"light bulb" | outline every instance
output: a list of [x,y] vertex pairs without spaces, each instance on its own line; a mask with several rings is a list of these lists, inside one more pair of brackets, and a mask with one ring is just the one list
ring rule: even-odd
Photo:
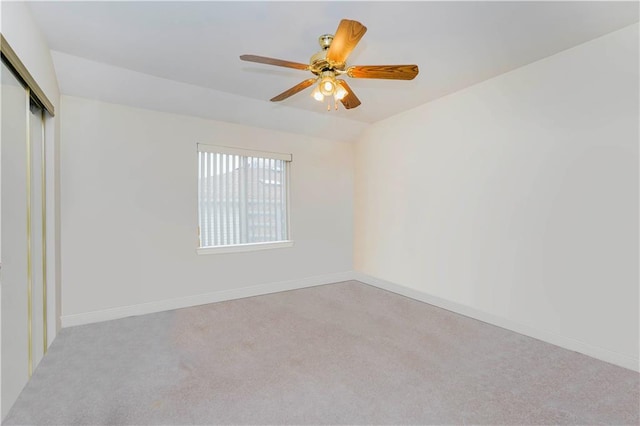
[[312,96],[315,100],[319,101],[323,101],[324,100],[324,96],[321,92],[319,86],[315,86],[317,87],[312,91]]
[[342,100],[348,93],[345,88],[341,85],[337,85],[337,87],[334,93],[334,96],[336,100]]
[[333,94],[335,89],[335,82],[334,82],[332,77],[326,77],[321,80],[320,87],[320,92],[325,96],[329,96]]

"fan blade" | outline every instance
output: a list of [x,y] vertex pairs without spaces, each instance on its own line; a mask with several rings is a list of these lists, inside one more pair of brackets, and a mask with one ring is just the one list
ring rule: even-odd
[[408,80],[414,79],[418,75],[419,70],[417,65],[387,65],[373,66],[370,65],[366,66],[353,66],[348,68],[347,75],[353,78],[364,78],[385,79]]
[[346,81],[342,80],[337,80],[340,85],[347,91],[347,94],[341,101],[345,108],[346,109],[350,109],[355,108],[361,104],[361,101],[357,97]]
[[367,28],[357,21],[342,19],[337,29],[326,56],[329,61],[338,64],[344,64],[349,55],[366,32]]
[[302,70],[308,70],[308,65],[300,63],[288,61],[272,58],[254,55],[241,55],[240,58],[241,60],[246,61],[266,64],[291,68]]
[[273,102],[281,101],[297,93],[314,84],[317,78],[310,78],[287,90],[273,98],[270,100]]

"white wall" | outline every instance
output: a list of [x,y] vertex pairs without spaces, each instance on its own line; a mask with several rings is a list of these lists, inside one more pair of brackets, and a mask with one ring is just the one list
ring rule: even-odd
[[499,318],[501,325],[530,330],[537,336],[557,336],[556,342],[631,368],[638,369],[638,28],[636,24],[373,125],[357,144],[355,155],[355,270],[484,314],[484,318]]
[[[175,299],[197,303],[212,299],[200,295],[351,271],[353,239],[353,144],[147,110],[63,95],[61,145],[63,326],[173,306],[157,302]],[[293,154],[291,177],[291,218],[294,247],[254,252],[197,256],[197,162],[196,143],[216,144]],[[117,310],[135,304],[139,309]]]
[[0,29],[5,38],[19,57],[36,81],[54,105],[58,105],[59,93],[57,80],[49,48],[39,29],[34,22],[26,2],[18,1],[14,2],[3,2],[1,10],[1,25]]
[[[56,75],[48,46],[35,23],[25,2],[3,2],[0,7],[0,31],[52,103],[59,113],[59,93]],[[49,300],[48,305],[48,343],[52,343],[59,325],[60,301],[59,234],[59,220],[58,209],[59,189],[57,177],[59,172],[58,168],[59,114],[54,118],[49,118],[46,122],[47,205],[47,256],[48,266],[47,270],[48,288]],[[3,419],[19,391],[26,382],[26,376],[19,381],[3,382],[1,411]],[[20,367],[27,360],[1,359],[2,369],[6,372]]]

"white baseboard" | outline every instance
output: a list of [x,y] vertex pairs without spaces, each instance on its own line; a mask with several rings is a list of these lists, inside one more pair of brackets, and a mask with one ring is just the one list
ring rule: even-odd
[[444,299],[407,287],[358,272],[353,272],[352,279],[423,302],[481,321],[534,338],[576,352],[635,371],[640,371],[640,360],[624,354],[588,344],[572,338],[545,331],[479,310],[474,308]]
[[61,316],[62,327],[69,327],[182,308],[285,291],[351,280],[356,280],[369,285],[420,301],[481,321],[574,351],[635,371],[640,371],[640,359],[582,342],[572,338],[541,330],[461,304],[444,299],[407,287],[361,273],[352,271],[321,275],[294,280],[270,283],[235,289],[121,307],[72,315]]
[[301,279],[269,283],[229,290],[208,293],[172,299],[151,302],[114,308],[77,314],[62,316],[61,321],[62,327],[69,327],[105,321],[140,315],[201,305],[206,304],[267,294],[351,280],[354,276],[352,271],[328,274],[309,277]]

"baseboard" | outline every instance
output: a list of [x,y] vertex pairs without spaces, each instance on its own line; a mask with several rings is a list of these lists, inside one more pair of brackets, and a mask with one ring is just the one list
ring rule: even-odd
[[291,290],[352,280],[356,280],[369,285],[420,301],[481,321],[543,341],[570,350],[635,371],[640,371],[640,360],[626,355],[588,344],[572,338],[541,330],[461,304],[444,299],[401,285],[358,272],[347,271],[343,272],[314,276],[301,279],[269,283],[235,289],[121,307],[72,315],[61,316],[61,327],[69,327],[182,308]]
[[201,305],[206,304],[267,294],[316,286],[350,280],[354,277],[351,270],[346,272],[327,274],[292,280],[268,283],[236,289],[214,292],[178,298],[151,302],[108,309],[64,316],[61,317],[61,324],[63,328],[111,320],[140,315]]
[[599,347],[591,345],[575,339],[545,331],[479,310],[474,308],[444,299],[407,287],[354,271],[351,278],[366,284],[398,294],[420,301],[481,321],[506,329],[570,350],[635,371],[640,371],[640,360],[621,353],[615,352]]

